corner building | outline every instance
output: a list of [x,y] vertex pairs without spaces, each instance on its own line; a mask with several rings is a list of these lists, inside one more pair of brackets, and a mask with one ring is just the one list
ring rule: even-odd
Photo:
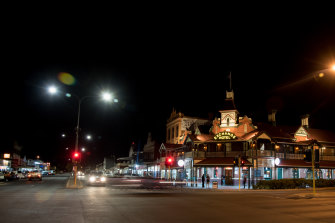
[[[316,178],[331,179],[335,179],[335,133],[326,130],[314,129],[309,127],[308,122],[309,116],[304,116],[301,120],[301,126],[281,126],[277,125],[275,117],[277,111],[272,111],[268,116],[268,123],[254,123],[248,116],[239,116],[239,113],[234,104],[234,95],[233,91],[227,91],[223,107],[220,111],[220,117],[211,121],[209,126],[207,121],[188,126],[178,140],[174,149],[169,151],[169,154],[175,158],[177,164],[178,160],[184,160],[184,165],[182,170],[175,164],[170,171],[183,171],[182,176],[193,184],[198,185],[201,181],[201,176],[209,174],[211,181],[219,181],[224,184],[227,179],[231,179],[235,185],[240,177],[247,176],[247,183],[249,186],[259,180],[293,178],[301,178],[312,179],[312,163],[304,160],[306,151],[314,149],[317,162],[315,173]],[[240,174],[238,166],[234,165],[234,159],[239,156],[243,164]],[[171,122],[175,123],[177,117],[174,111],[167,123],[167,127],[171,129]],[[165,160],[165,154],[161,154],[161,161]]]

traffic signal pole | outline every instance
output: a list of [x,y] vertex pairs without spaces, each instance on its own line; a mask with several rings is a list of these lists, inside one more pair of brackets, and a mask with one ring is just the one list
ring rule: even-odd
[[312,155],[312,165],[313,179],[313,194],[314,194],[316,193],[315,188],[315,147],[313,144]]
[[171,168],[169,164],[169,177],[168,175],[169,181],[171,181]]
[[239,176],[239,191],[240,189],[240,182],[241,176],[240,178],[241,173],[240,169],[241,165],[241,157],[239,157],[238,160]]

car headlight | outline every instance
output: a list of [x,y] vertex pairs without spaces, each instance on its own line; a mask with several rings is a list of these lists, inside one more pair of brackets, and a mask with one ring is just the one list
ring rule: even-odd
[[105,183],[106,179],[105,177],[101,177],[100,179],[103,183],[104,181]]
[[95,182],[95,177],[90,177],[89,180],[91,182]]

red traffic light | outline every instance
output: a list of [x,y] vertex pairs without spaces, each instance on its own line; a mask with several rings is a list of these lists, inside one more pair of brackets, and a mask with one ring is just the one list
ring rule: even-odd
[[169,166],[173,164],[174,160],[173,157],[167,157],[166,160],[166,165],[170,165]]
[[76,152],[73,154],[73,158],[78,159],[80,157],[80,153]]

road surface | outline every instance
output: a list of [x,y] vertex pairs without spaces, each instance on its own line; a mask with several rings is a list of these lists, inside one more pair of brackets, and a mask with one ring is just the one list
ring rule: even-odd
[[145,181],[146,186],[136,179],[107,178],[107,186],[86,186],[81,189],[67,189],[65,186],[69,176],[57,176],[44,177],[42,181],[30,181],[0,182],[0,200],[1,204],[0,213],[0,222],[42,222],[46,223],[59,222],[113,222],[118,223],[165,222],[169,223],[184,222],[200,223],[209,222],[261,222],[284,223],[335,222],[335,190],[318,190],[318,197],[314,198],[307,196],[312,191],[300,190],[258,191],[250,190],[220,191],[171,187],[160,187],[149,180]]

